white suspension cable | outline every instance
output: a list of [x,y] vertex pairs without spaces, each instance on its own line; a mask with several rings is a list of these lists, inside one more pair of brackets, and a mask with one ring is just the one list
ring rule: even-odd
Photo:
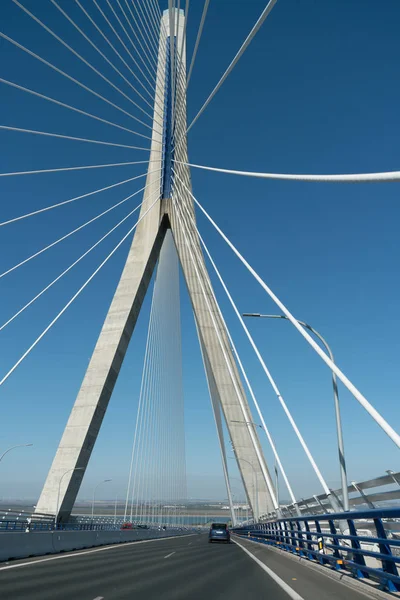
[[[167,43],[167,33],[163,18],[160,13],[160,19],[156,18],[154,11],[152,11],[147,0],[144,4],[148,18],[147,23],[148,27],[143,26],[143,23],[141,15],[137,12],[139,18],[140,18],[142,25],[141,29],[146,31],[148,36],[148,29],[153,37],[153,47],[155,52],[157,68],[158,68],[159,53],[163,61],[166,61]],[[141,9],[142,16],[146,21],[146,17],[143,10]],[[163,73],[163,78],[165,82],[165,73]],[[164,106],[164,98],[162,98],[162,103]],[[150,36],[149,39],[151,43]]]
[[[150,152],[150,148],[139,147],[130,145],[108,142],[99,140],[95,140],[87,138],[83,138],[61,134],[54,133],[28,129],[10,126],[0,125],[0,129],[4,130],[35,134],[45,136],[71,140],[102,145],[125,148],[131,149],[142,150]],[[162,151],[152,149],[152,152],[160,152]]]
[[[137,455],[140,438],[140,432],[142,420],[142,414],[144,406],[143,397],[143,393],[144,387],[147,381],[146,376],[149,360],[149,355],[153,346],[149,344],[154,330],[153,321],[153,305],[150,314],[149,326],[148,330],[142,375],[141,384],[139,395],[139,402],[132,448],[131,459],[128,480],[125,514],[127,514],[127,511],[130,493],[131,493],[130,516],[130,522],[133,522],[133,511],[134,495],[136,491],[136,519],[138,512],[138,500],[136,484],[138,476],[138,470],[137,466],[138,460]],[[131,489],[132,473],[134,461],[136,461],[133,477],[133,484]]]
[[[109,40],[102,30],[86,10],[82,5],[79,0],[75,0],[76,3],[92,24],[96,29],[111,48],[131,74],[136,78],[136,76],[129,65],[114,46]],[[136,91],[141,99],[152,109],[154,108],[152,104],[137,90]]]
[[[174,79],[172,89],[173,87],[174,111],[174,117],[172,121],[172,139],[175,139],[175,131],[181,120],[182,114],[182,109],[185,104],[185,96],[186,98],[185,89],[186,87],[185,72],[182,61],[182,54],[179,53],[178,42],[179,24],[180,12],[178,12],[177,23],[176,42],[174,50],[175,51],[174,66]],[[185,19],[184,30],[181,46],[181,52],[183,52],[186,27],[186,21]],[[165,30],[164,19],[161,22],[163,30]]]
[[[251,422],[251,419],[247,413],[241,394],[223,343],[219,329],[215,320],[203,282],[200,276],[196,260],[193,260],[193,266],[195,270],[197,279],[201,289],[218,341],[222,353],[237,397],[240,405],[245,422]],[[261,471],[275,510],[279,510],[279,508],[274,490],[271,483],[269,473],[265,470],[264,460],[262,456],[252,427],[248,427],[249,434],[252,441],[253,447],[256,454]],[[190,245],[184,229],[182,231],[188,251],[193,258],[193,251]],[[215,296],[213,294],[214,302],[219,305]]]
[[[165,59],[165,50],[162,45],[160,47],[159,41],[154,36],[154,38],[150,35],[152,24],[150,20],[150,22],[145,20],[143,21],[142,13],[138,10],[138,2],[132,2],[132,9],[129,6],[131,13],[132,17],[137,27],[141,34],[144,43],[145,43],[149,53],[149,57],[150,55],[154,61],[156,69],[158,69],[158,56],[160,50],[163,59]],[[128,4],[127,0],[124,1]],[[135,8],[135,13],[133,10]]]
[[[0,279],[27,263],[38,256],[42,254],[51,248],[59,244],[87,226],[100,218],[128,200],[132,196],[128,196],[128,197],[102,212],[66,234],[56,240],[50,244],[44,247],[40,250],[31,255],[27,258],[21,261],[12,267],[5,271],[0,274]],[[145,176],[143,174],[137,178]],[[155,170],[159,171],[160,169]]]
[[[174,107],[176,106],[177,98],[177,89],[178,85],[177,81],[178,67],[179,52],[178,43],[179,28],[180,14],[180,0],[177,0],[177,6],[175,10],[177,14],[176,25],[176,34],[175,32],[176,40],[176,44],[174,44]],[[175,127],[176,113],[176,109],[175,111],[175,117],[172,123],[172,131]],[[175,17],[174,20],[175,23]]]
[[147,342],[148,340],[149,350],[146,357],[146,353],[143,367],[142,378],[139,400],[140,412],[138,409],[137,422],[136,421],[137,429],[137,439],[137,445],[134,454],[135,465],[131,499],[131,509],[130,520],[133,520],[133,504],[135,493],[136,495],[135,520],[139,518],[139,500],[142,492],[143,482],[143,471],[141,467],[141,463],[144,453],[142,449],[143,443],[143,433],[148,410],[147,393],[147,388],[149,383],[149,379],[147,375],[153,358],[155,345],[153,341],[156,329],[155,326],[155,313],[152,300]]
[[141,161],[118,163],[114,163],[95,165],[68,167],[35,170],[12,172],[0,173],[0,177],[39,174],[60,172],[73,171],[96,169],[113,167],[124,166],[128,166],[140,164],[146,164],[157,161],[157,159],[153,161]]
[[217,84],[199,111],[192,121],[187,130],[187,132],[190,130],[209,104],[233,69],[243,54],[258,31],[278,0],[270,0],[244,42],[234,58]]
[[181,57],[183,56],[183,52],[186,44],[186,35],[188,19],[189,10],[190,0],[186,0],[185,9],[185,20],[183,32],[182,41],[180,50],[179,55]]
[[[120,88],[111,81],[88,61],[83,57],[67,43],[32,13],[17,0],[11,0],[36,22],[58,41],[81,61],[126,99],[142,112],[152,119],[152,116],[146,111],[129,96],[123,92]],[[50,0],[57,9],[77,28],[75,24],[61,8],[55,0]],[[139,122],[146,126],[149,126],[142,121],[135,118]]]
[[199,27],[191,61],[188,73],[186,85],[186,91],[188,88],[189,84],[194,66],[202,34],[207,13],[210,0],[205,0],[203,10]]
[[128,479],[124,516],[124,522],[127,517],[129,500],[131,493],[130,523],[133,519],[133,495],[135,491],[135,488],[137,469],[135,471],[132,487],[132,477],[134,462],[136,458],[139,425],[142,416],[143,406],[143,394],[146,378],[146,374],[149,358],[149,354],[151,346],[150,339],[153,331],[154,313],[154,296],[153,298],[150,313],[149,325],[146,343],[141,383],[139,395],[139,401],[134,433],[132,447],[131,456]]
[[393,442],[400,448],[400,436],[351,382],[339,368],[302,327],[291,313],[250,265],[236,248],[189,190],[188,190],[194,201],[203,213],[240,260],[282,311],[288,319],[313,348],[322,359],[337,376],[356,399],[384,431]]
[[158,0],[149,0],[149,3],[152,8],[154,15],[159,17],[161,20],[162,16],[162,15],[160,7]]
[[[176,92],[176,101],[177,107],[175,120],[173,124],[173,129],[172,142],[174,150],[176,149],[176,156],[178,156],[181,148],[181,144],[176,144],[176,138],[180,139],[185,135],[186,127],[186,113],[185,70],[182,59],[180,56],[178,61],[179,65],[177,76],[179,81]],[[187,156],[181,156],[182,159],[187,159]]]
[[[131,2],[136,8],[137,13],[140,19],[142,26],[142,30],[144,30],[149,40],[154,44],[155,48],[158,48],[159,43],[160,29],[159,24],[151,22],[153,20],[147,18],[140,2]],[[142,4],[146,9],[147,17],[149,14],[147,8],[148,4]],[[150,26],[146,27],[143,21],[148,23]],[[161,22],[163,20],[161,16]]]
[[[138,483],[136,491],[137,500],[136,519],[138,515],[141,522],[145,521],[147,502],[147,492],[148,486],[149,466],[147,462],[149,457],[149,450],[152,440],[152,432],[150,428],[151,415],[154,398],[154,366],[159,365],[159,337],[160,333],[159,322],[159,313],[160,305],[157,299],[159,294],[156,285],[158,269],[153,290],[152,311],[153,315],[149,327],[152,334],[150,344],[149,361],[144,364],[145,378],[145,383],[143,387],[143,398],[142,403],[144,408],[140,425],[139,437],[138,456],[135,472],[135,479],[138,473]],[[140,501],[140,511],[138,512],[139,499]]]
[[[117,0],[118,5],[120,9],[124,16],[127,23],[139,45],[140,51],[135,46],[127,32],[126,35],[130,40],[134,48],[140,57],[146,56],[148,60],[147,63],[143,61],[150,75],[156,83],[157,68],[152,61],[154,57],[145,50],[138,34],[133,27],[131,22],[124,9],[120,1],[121,0]],[[127,6],[129,10],[130,8],[126,0],[125,0],[125,3]]]
[[[156,522],[157,507],[160,506],[159,522],[164,519],[171,524],[178,519],[178,500],[183,498],[184,465],[183,414],[181,380],[181,358],[179,338],[179,279],[178,260],[171,235],[168,231],[161,249],[153,291],[151,314],[148,335],[148,349],[144,364],[141,388],[140,415],[138,413],[135,456],[132,469],[134,481],[131,498],[131,508],[136,498],[136,511],[135,520],[152,524]],[[165,510],[170,512],[169,520],[161,508],[165,502]]]
[[163,61],[167,64],[167,49],[169,33],[167,31],[164,21],[164,17],[162,16],[158,6],[159,17],[155,14],[155,10],[151,11],[151,8],[153,8],[153,4],[149,0],[145,0],[146,9],[150,17],[153,27],[153,34],[156,40],[156,45],[161,55]]
[[[147,52],[143,45],[128,16],[120,1],[121,0],[117,0],[118,5],[128,25],[135,37],[139,45],[141,52],[138,53],[149,72],[154,76],[157,71],[156,66],[154,63],[154,57],[148,48]],[[131,13],[132,18],[135,19],[129,5],[126,0],[124,1],[128,9]],[[143,56],[147,56],[148,60],[148,64],[144,61]],[[152,70],[149,70],[149,64]]]
[[152,129],[152,127],[148,125],[130,113],[89,87],[84,84],[80,81],[68,74],[40,56],[10,37],[1,32],[0,33],[0,37],[7,40],[13,45],[17,47],[47,66],[65,77],[90,93],[103,101],[125,115],[140,123],[147,128]]
[[[185,11],[185,19],[184,26],[180,51],[177,51],[177,74],[180,85],[177,86],[177,99],[180,100],[180,109],[185,105],[185,101],[186,95],[183,94],[181,87],[186,89],[185,73],[183,66],[183,54],[186,47],[186,34],[188,18],[188,14],[190,2],[190,0],[186,0]],[[173,137],[175,136],[175,130],[177,125],[181,119],[181,114],[182,110],[179,110],[178,113],[178,118],[175,119]]]
[[170,43],[170,58],[169,56],[170,64],[171,90],[171,122],[174,123],[175,99],[175,68],[174,70],[175,62],[174,56],[175,50],[175,11],[174,0],[168,0],[169,13]]
[[147,139],[152,140],[151,136],[148,136],[127,128],[108,120],[102,118],[72,106],[62,102],[26,87],[22,86],[11,81],[6,79],[0,78],[0,82],[5,84],[9,86],[20,90],[63,107],[88,117],[92,118],[96,120],[133,134],[141,137]]
[[97,189],[93,191],[67,200],[62,202],[33,211],[6,221],[0,222],[0,227],[10,224],[15,222],[35,215],[58,207],[78,200],[104,191],[124,184],[147,175],[147,171],[146,173],[116,183],[102,188]]
[[[113,63],[98,47],[84,32],[62,8],[57,4],[55,0],[51,0],[51,1],[65,17],[79,32],[102,57],[124,80],[131,88],[131,89],[141,97],[140,93],[131,83],[120,71]],[[152,115],[146,111],[141,107],[132,101],[130,97],[128,97],[129,101],[133,102],[141,111],[152,119]]]
[[[293,504],[296,504],[296,500],[284,469],[274,443],[267,426],[244,367],[233,340],[221,310],[220,311],[220,316],[224,325],[232,348],[256,409],[263,428],[281,472]],[[178,217],[182,226],[181,218],[188,234],[190,230],[187,224],[187,218],[182,214],[181,206],[184,206],[187,217],[192,223],[196,229],[200,241],[210,261],[227,296],[235,312],[247,334],[247,328],[220,273],[199,231],[194,218],[189,212],[185,203],[175,203],[176,208],[178,208],[180,215]],[[199,264],[203,266],[203,270],[205,271],[203,262],[199,256],[200,252],[197,248],[196,253],[199,259]],[[192,235],[192,247],[196,249],[196,245],[193,241]]]
[[[99,10],[119,41],[138,69],[143,77],[150,87],[152,91],[150,93],[142,83],[142,86],[160,107],[162,106],[162,100],[161,98],[161,105],[157,99],[158,92],[156,88],[154,75],[152,75],[154,82],[151,82],[145,74],[140,66],[121,38],[104,13],[100,8],[95,0],[93,0]],[[113,13],[116,18],[119,22],[123,29],[124,28],[109,0],[106,1]]]
[[[153,73],[149,68],[146,62],[143,57],[143,56],[137,48],[135,44],[118,15],[114,8],[110,2],[110,0],[106,0],[108,5],[112,11],[121,28],[122,28],[132,47],[142,61],[143,64],[146,68],[149,75],[155,84],[156,83],[156,79]],[[118,4],[126,19],[126,15],[123,10],[119,0],[116,0]],[[154,85],[147,79],[146,79],[152,87]],[[129,24],[129,19],[128,22]]]
[[211,403],[214,421],[216,427],[217,433],[224,477],[228,500],[230,508],[232,522],[234,523],[235,517],[233,506],[233,502],[229,476],[227,461],[224,443],[223,431],[220,412],[221,412],[217,399],[218,390],[216,390],[215,381],[213,387],[211,384],[212,382],[209,377],[207,369],[208,363],[201,338],[199,334],[199,329],[196,320],[195,321],[198,339],[200,340],[200,346],[204,367],[207,375],[206,377],[209,394],[211,399]]
[[[112,31],[119,41],[145,80],[153,91],[155,90],[154,85],[150,82],[138,63],[121,38],[108,18],[98,4],[97,0],[92,0]],[[135,78],[139,81],[143,88],[147,93],[152,98],[152,94],[147,88],[140,80],[136,74]],[[109,3],[109,0],[106,0],[110,7],[112,8]]]
[[144,35],[136,19],[135,15],[128,2],[128,0],[124,0],[125,4],[129,11],[133,21],[141,35],[144,45],[145,43],[146,50],[143,49],[143,52],[153,61],[155,71],[157,68],[157,53],[156,49],[153,45],[149,45],[147,40]]
[[136,223],[120,241],[78,290],[64,306],[60,312],[56,316],[23,354],[13,366],[3,377],[0,381],[0,386],[4,384],[5,382],[36,346],[40,341],[59,319],[69,307],[87,286],[95,276],[115,253],[118,249],[136,228],[141,221],[157,203],[160,200],[157,198],[145,212],[141,215]]
[[299,174],[288,174],[266,173],[233,170],[207,166],[177,161],[173,161],[184,165],[205,170],[243,176],[268,179],[291,180],[311,182],[356,183],[394,181],[400,181],[400,171],[394,171],[373,173],[353,174],[323,174],[319,175]]
[[[211,385],[213,381],[210,379],[209,366],[209,362],[205,351],[203,347],[203,342],[201,337],[196,319],[195,320],[197,335],[200,342],[200,347],[204,366],[207,376],[206,378],[210,397],[214,420],[216,428],[220,451],[225,482],[228,500],[230,508],[232,523],[235,524],[235,516],[231,489],[230,484],[226,454],[224,444],[224,437],[221,418],[221,412],[218,400],[218,392],[215,385]],[[172,197],[175,208],[178,209],[180,214],[176,213],[182,229],[182,221],[181,217],[184,218],[180,207],[180,203],[175,200],[175,193]],[[198,259],[198,249],[193,241],[193,236],[190,235],[192,247],[194,248]],[[208,284],[209,293],[216,300],[213,290]],[[217,302],[217,309],[226,327],[220,308]],[[204,266],[200,256],[199,264],[204,272]],[[184,225],[187,232],[189,231],[185,221]],[[187,214],[188,210],[185,204]]]
[[[5,328],[37,300],[56,283],[100,244],[105,239],[112,233],[142,206],[142,203],[140,203],[112,228],[93,245],[46,286],[19,310],[0,326],[0,332]],[[133,194],[124,199],[120,204],[130,199],[142,191],[146,189],[147,185]],[[117,207],[119,205],[114,205],[110,210]]]

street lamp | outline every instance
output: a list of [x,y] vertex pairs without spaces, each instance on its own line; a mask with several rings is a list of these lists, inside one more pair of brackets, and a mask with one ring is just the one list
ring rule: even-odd
[[28,447],[33,446],[33,443],[30,443],[26,444],[21,444],[15,445],[9,448],[0,455],[0,463],[1,461],[7,453],[16,448],[23,447]]
[[59,504],[60,494],[61,484],[64,477],[69,473],[73,471],[80,470],[85,470],[83,469],[85,468],[82,467],[78,468],[73,468],[68,470],[64,472],[59,481],[58,491],[56,508],[54,526],[57,527],[58,516],[59,510]]
[[100,481],[94,488],[93,492],[92,505],[91,516],[91,520],[93,523],[94,514],[95,496],[97,488],[102,484],[107,482],[111,482],[113,480],[109,479],[107,479]]
[[242,461],[245,462],[250,465],[253,471],[253,475],[255,479],[255,484],[256,504],[256,515],[253,514],[256,523],[256,521],[258,521],[259,514],[258,513],[258,485],[257,474],[254,467],[252,463],[246,459],[242,458],[238,459],[240,458],[228,457],[232,460],[234,460],[238,462]]
[[[341,477],[342,489],[342,498],[344,511],[349,511],[349,501],[346,468],[342,426],[340,412],[340,408],[336,374],[332,370],[332,382],[333,388],[336,423],[339,459]],[[331,348],[321,334],[307,323],[299,320],[297,320],[298,323],[313,333],[321,342],[327,351],[333,363],[334,361],[334,357]],[[252,317],[289,320],[285,315],[272,315],[256,313],[243,313],[243,317]]]

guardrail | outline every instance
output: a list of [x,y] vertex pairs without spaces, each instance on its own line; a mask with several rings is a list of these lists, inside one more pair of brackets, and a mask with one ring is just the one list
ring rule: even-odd
[[186,531],[194,529],[193,527],[179,527],[175,525],[165,526],[151,525],[153,526],[134,525],[130,527],[123,528],[121,523],[114,524],[94,522],[80,523],[75,522],[67,523],[59,523],[55,526],[54,520],[44,521],[33,521],[26,519],[22,520],[0,520],[0,532],[8,532],[61,531],[119,531],[123,529],[130,530],[149,530],[158,531],[162,529],[165,531],[170,530],[179,530]]
[[380,588],[392,592],[400,592],[400,579],[397,566],[400,562],[400,540],[392,530],[391,525],[400,523],[400,507],[390,509],[376,509],[353,512],[285,518],[233,529],[237,535],[280,548],[280,549],[340,571],[347,571],[359,579],[371,579],[380,583]]
[[[350,510],[361,510],[379,508],[383,508],[382,503],[391,503],[392,505],[398,505],[400,501],[400,472],[388,471],[385,475],[361,482],[352,482],[348,487]],[[306,499],[302,498],[297,502],[297,507],[294,504],[281,505],[281,512],[284,517],[297,517],[297,508],[305,515],[325,514],[333,511],[331,507],[330,502],[326,494],[319,494]],[[342,500],[342,489],[329,490],[338,503],[341,509],[343,509]],[[260,516],[260,521],[268,521],[274,518],[275,513]]]
[[193,530],[182,529],[173,527],[165,529],[152,528],[144,529],[93,530],[83,529],[77,530],[75,523],[73,529],[66,528],[43,530],[14,530],[10,533],[4,532],[0,534],[0,562],[9,560],[77,550],[99,546],[146,540],[153,540],[178,536],[190,535],[197,532]]

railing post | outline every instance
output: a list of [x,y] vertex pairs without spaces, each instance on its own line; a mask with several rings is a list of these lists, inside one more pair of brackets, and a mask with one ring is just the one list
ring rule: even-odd
[[[318,560],[322,565],[327,564],[325,563],[330,561],[329,560],[324,558],[324,553],[320,552],[319,545],[318,543]],[[319,521],[316,520],[315,523],[316,530],[318,535],[317,538],[317,542],[318,542],[318,538],[324,539],[322,535],[321,536],[322,532]]]
[[304,556],[304,544],[302,530],[301,524],[299,520],[297,522],[297,526],[298,534],[297,532],[298,540],[297,546],[299,549],[300,556]]
[[279,545],[280,539],[280,531],[279,522],[275,522],[274,525],[274,540],[276,545]]
[[[291,551],[296,554],[296,550],[295,549],[297,545],[296,543],[297,541],[295,533],[294,525],[292,520],[290,520],[289,523],[291,535],[290,534],[291,544]],[[293,547],[294,545],[294,549]]]
[[280,544],[284,544],[285,539],[284,538],[283,532],[282,521],[280,521],[278,522],[279,530],[279,542]]
[[[383,572],[388,573],[397,577],[398,575],[398,571],[395,562],[393,561],[393,557],[391,549],[389,543],[378,542],[380,553],[388,556],[388,560],[381,559]],[[376,518],[374,522],[378,538],[387,540],[386,532],[384,528],[383,524],[380,518]],[[382,582],[389,592],[396,592],[400,591],[400,585],[395,585],[390,579],[386,579]]]
[[289,547],[286,549],[290,550],[289,545],[290,547],[290,543],[289,530],[288,521],[285,520],[284,522],[285,532],[285,544]]
[[[336,570],[341,570],[343,567],[343,563],[342,556],[338,548],[335,548],[333,552],[334,557],[336,558],[335,567]],[[335,537],[337,533],[337,531],[333,520],[329,520],[329,525],[330,531],[332,534],[333,544],[336,546],[340,546],[340,543],[337,537]]]
[[312,553],[314,549],[313,547],[313,543],[312,536],[310,532],[309,524],[307,520],[304,521],[304,522],[306,533],[307,542],[308,558],[312,560],[314,559],[314,555]]
[[[369,573],[361,568],[367,566],[366,565],[364,557],[360,552],[353,552],[353,560],[360,568],[357,568],[355,574],[357,578],[369,578]],[[352,519],[346,519],[349,527],[350,535],[356,537],[358,536],[356,527]],[[351,538],[351,543],[353,550],[361,550],[361,546],[359,540]]]

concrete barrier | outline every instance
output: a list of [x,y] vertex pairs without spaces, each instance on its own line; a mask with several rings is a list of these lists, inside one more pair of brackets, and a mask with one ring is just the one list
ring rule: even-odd
[[0,561],[62,552],[76,550],[98,546],[151,539],[158,539],[181,535],[187,535],[191,533],[172,529],[167,530],[149,529],[136,529],[132,530],[100,531],[70,531],[38,532],[32,531],[28,533],[18,532],[0,533]]
[[[91,547],[97,545],[96,531],[56,531],[52,533],[53,547],[53,552],[56,553],[64,551],[68,551],[81,549]],[[32,532],[26,535],[36,536],[36,532]]]
[[8,533],[0,533],[0,561],[39,555],[50,554],[54,552],[53,545],[53,536],[52,532],[37,532],[33,534],[22,532],[12,532]]

